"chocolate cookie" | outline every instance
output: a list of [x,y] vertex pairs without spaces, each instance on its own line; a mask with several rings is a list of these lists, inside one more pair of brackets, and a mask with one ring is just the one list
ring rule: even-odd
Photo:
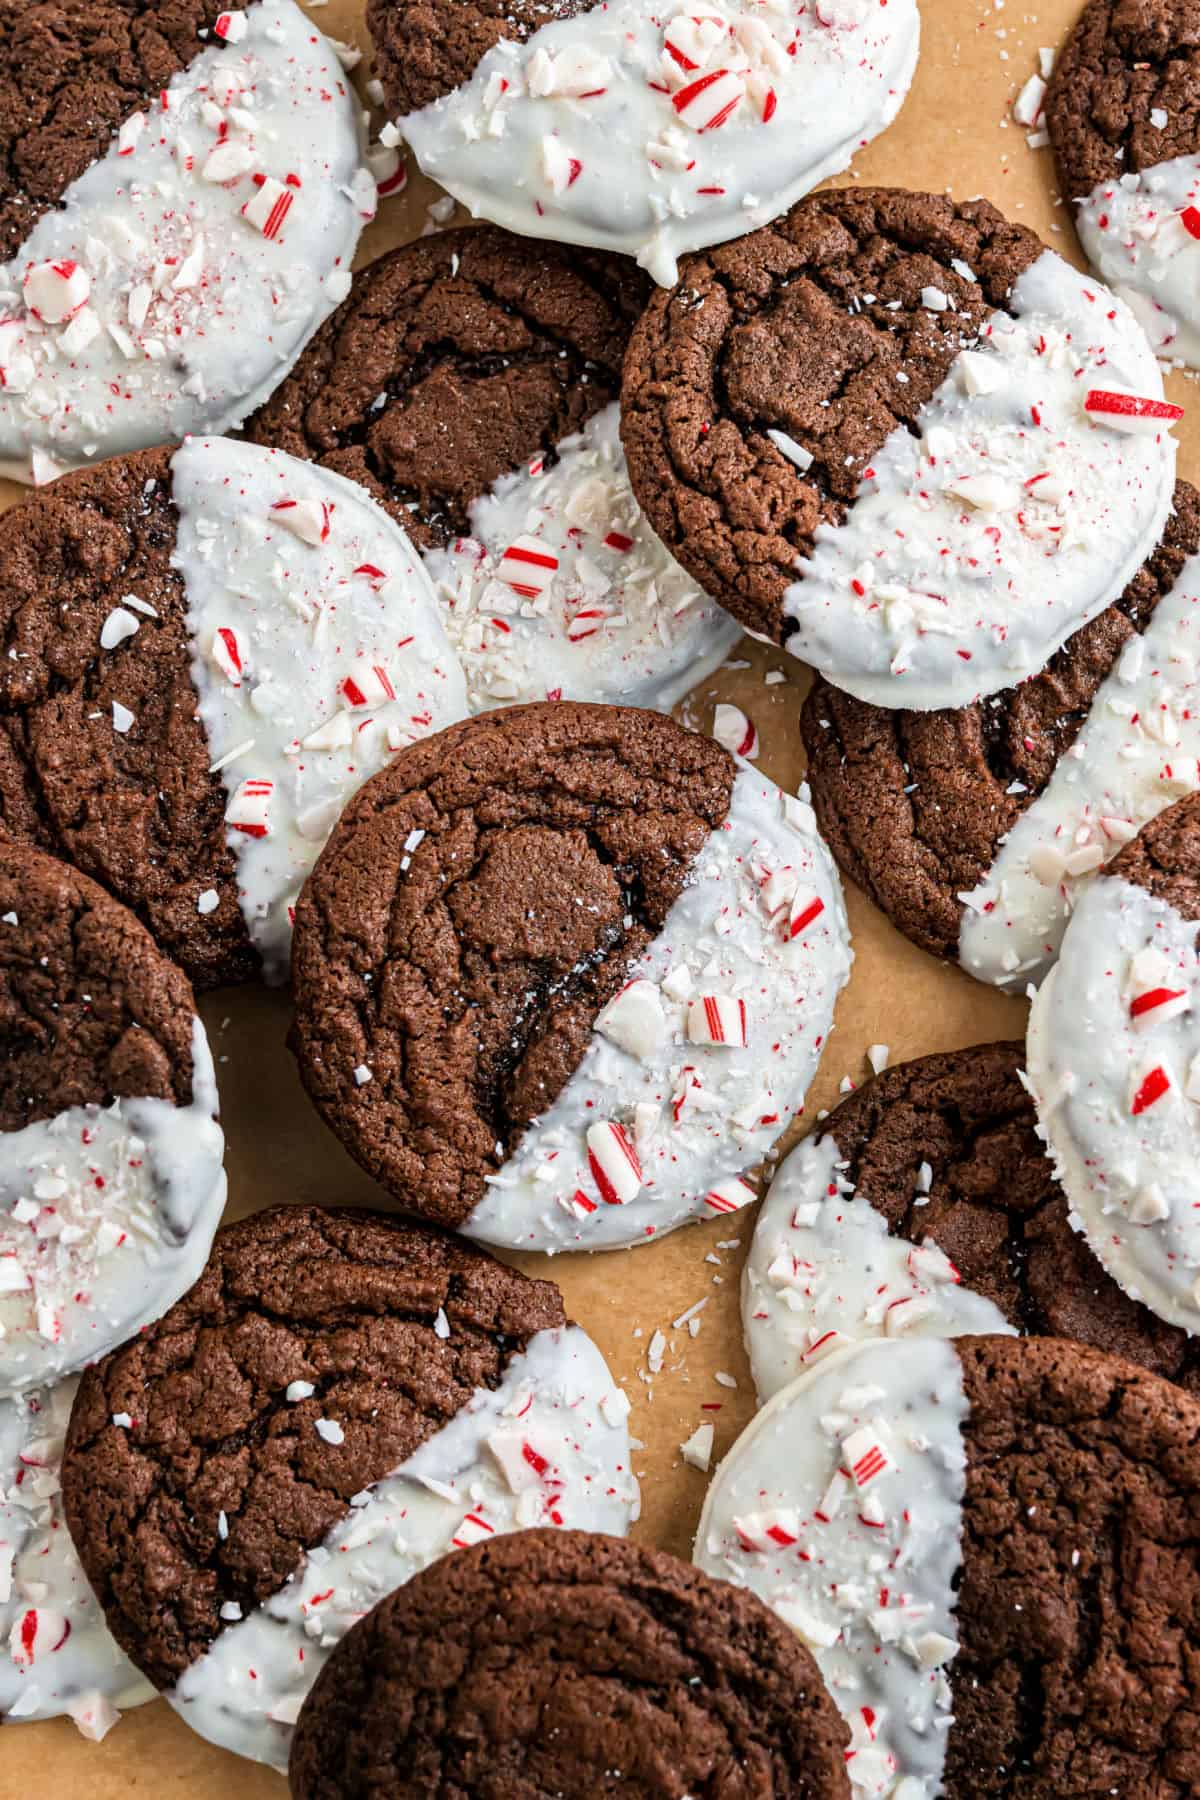
[[189,985],[134,917],[86,877],[27,847],[0,840],[0,1396],[12,1396],[78,1369],[159,1315],[194,1279],[206,1256],[224,1204],[223,1136],[216,1122],[217,1097],[211,1056]]
[[828,192],[801,202],[776,224],[685,264],[677,290],[653,298],[631,339],[622,398],[622,429],[634,490],[655,529],[692,575],[751,629],[787,647],[859,699],[923,710],[966,704],[1038,671],[1071,633],[1114,600],[1158,543],[1170,507],[1175,456],[1168,429],[1182,409],[1166,405],[1155,360],[1130,313],[988,204],[880,189]]
[[754,1196],[745,1178],[801,1107],[851,961],[840,889],[808,808],[708,740],[655,713],[561,702],[485,714],[399,755],[349,806],[299,900],[293,966],[297,1015],[293,1039],[304,1083],[327,1124],[403,1208],[497,1244],[535,1249],[599,1248],[644,1241],[691,1218],[735,1210]]
[[678,254],[729,239],[774,216],[852,159],[898,112],[916,69],[919,29],[916,0],[828,0],[815,9],[795,0],[766,11],[740,0],[717,14],[663,13],[640,0],[577,4],[550,15],[529,0],[502,9],[491,0],[369,0],[368,13],[385,93],[421,166],[474,212],[524,233],[629,253],[661,283],[674,283]]
[[1079,897],[1064,936],[1059,961],[1038,992],[1030,1018],[1027,1055],[1040,1124],[1070,1204],[1096,1256],[1126,1293],[1172,1324],[1193,1332],[1200,1329],[1200,1184],[1197,1177],[1198,1128],[1195,1109],[1200,1096],[1200,957],[1200,794],[1193,793],[1154,818]]
[[0,253],[0,455],[7,473],[40,485],[70,465],[237,424],[265,398],[348,287],[348,271],[364,223],[375,211],[375,181],[361,163],[357,103],[330,45],[290,0],[230,12],[207,0],[6,0],[0,11]]
[[1186,1333],[1167,1324],[1122,1292],[1089,1251],[1038,1138],[1036,1112],[1022,1079],[1024,1045],[998,1044],[920,1058],[887,1070],[847,1097],[780,1167],[759,1216],[743,1276],[742,1309],[746,1340],[760,1400],[767,1399],[814,1361],[853,1340],[1004,1332],[1068,1338],[1113,1352],[1193,1391],[1200,1391],[1200,1361]]
[[668,706],[712,672],[739,637],[737,625],[696,587],[653,534],[632,495],[619,438],[617,397],[623,349],[647,288],[631,266],[488,229],[446,232],[405,245],[361,272],[348,299],[249,429],[259,442],[319,461],[365,485],[420,545],[442,601],[445,627],[463,664],[473,708],[557,697]]
[[283,1768],[299,1705],[334,1644],[371,1605],[449,1549],[524,1526],[553,1523],[623,1532],[635,1506],[624,1401],[593,1342],[566,1321],[554,1286],[529,1280],[461,1241],[364,1212],[287,1207],[261,1213],[220,1232],[201,1280],[157,1325],[86,1373],[71,1417],[62,1475],[67,1522],[116,1640],[194,1729],[219,1744]]
[[1164,1380],[1093,1348],[1053,1339],[984,1337],[863,1344],[830,1357],[779,1394],[742,1435],[710,1489],[696,1540],[699,1565],[763,1598],[806,1640],[852,1731],[847,1766],[854,1794],[941,1794],[952,1800],[1020,1795],[1025,1800],[1117,1793],[1131,1800],[1182,1800],[1194,1792],[1198,1674],[1187,1645],[1200,1597],[1200,1402]]
[[1196,366],[1200,361],[1200,302],[1197,298],[1197,275],[1200,271],[1200,20],[1187,0],[1090,0],[1057,59],[1048,91],[1039,76],[1025,93],[1027,117],[1040,124],[1042,111],[1055,153],[1062,192],[1077,203],[1076,224],[1086,253],[1103,278],[1116,288],[1142,321],[1157,354]]
[[165,948],[204,986],[247,978],[263,957],[271,976],[286,974],[294,896],[348,794],[405,743],[467,711],[462,673],[440,628],[433,591],[408,540],[363,492],[335,475],[246,444],[195,438],[179,451],[143,453],[65,478],[0,518],[0,817],[10,838],[67,856],[139,913]]
[[1116,603],[1073,635],[1039,675],[984,702],[934,714],[886,710],[854,699],[818,679],[800,716],[813,803],[826,840],[842,868],[911,940],[936,955],[955,959],[978,979],[1020,990],[1043,974],[1057,953],[1075,889],[1193,778],[1200,752],[1199,634],[1196,619],[1200,590],[1200,494],[1180,481],[1162,542]]
[[718,1793],[726,1800],[764,1794],[806,1800],[847,1795],[843,1727],[806,1650],[759,1602],[658,1551],[590,1533],[526,1532],[434,1564],[355,1627],[319,1679],[300,1718],[289,1771],[294,1800],[425,1800],[451,1791],[464,1799],[535,1794],[586,1800],[597,1794],[643,1800]]

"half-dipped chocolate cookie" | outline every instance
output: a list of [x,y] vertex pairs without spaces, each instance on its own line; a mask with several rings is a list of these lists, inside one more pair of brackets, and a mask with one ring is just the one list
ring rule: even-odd
[[1036,1111],[1022,1076],[1024,1045],[993,1044],[920,1058],[884,1071],[844,1100],[781,1164],[761,1209],[743,1273],[742,1312],[747,1348],[760,1400],[764,1401],[822,1357],[852,1341],[1005,1332],[1069,1338],[1112,1352],[1194,1390],[1200,1389],[1200,1361],[1188,1336],[1124,1294],[1091,1253],[1039,1141]]
[[6,0],[0,12],[0,131],[6,171],[0,211],[0,456],[5,473],[41,484],[68,466],[237,424],[270,393],[314,330],[348,291],[350,265],[363,224],[375,213],[376,183],[362,163],[357,103],[334,49],[291,0],[255,0],[243,10],[225,10],[213,0]]
[[695,1546],[700,1567],[765,1599],[809,1646],[851,1730],[847,1769],[855,1798],[978,1800],[1018,1795],[1027,1800],[1116,1793],[1134,1800],[1182,1800],[1194,1790],[1198,1675],[1188,1646],[1200,1592],[1200,1402],[1172,1384],[1098,1350],[1054,1339],[979,1336],[863,1344],[831,1356],[777,1395],[733,1447],[709,1491]]
[[1030,1018],[1027,1057],[1040,1125],[1073,1213],[1097,1257],[1125,1292],[1171,1323],[1193,1333],[1200,1329],[1200,1178],[1197,1173],[1200,1115],[1200,798],[1194,794],[1158,814],[1080,896],[1063,939],[1059,961],[1039,990]]
[[958,709],[932,712],[892,711],[855,699],[819,678],[800,715],[813,803],[823,834],[842,868],[910,939],[935,954],[956,960],[977,979],[1022,991],[1054,962],[1076,893],[1149,819],[1200,781],[1200,495],[1181,480],[1162,541],[1116,602],[1074,634],[1041,672],[1016,687]]
[[199,985],[245,979],[262,963],[274,978],[286,973],[294,897],[348,794],[404,745],[466,712],[466,685],[440,625],[433,590],[408,539],[362,490],[334,473],[249,444],[197,437],[178,450],[140,453],[64,478],[0,518],[0,814],[9,837],[65,856],[132,907]]
[[444,626],[464,668],[472,709],[551,697],[667,707],[714,669],[741,635],[734,621],[710,600],[665,549],[632,496],[619,435],[619,371],[631,324],[645,299],[646,286],[630,266],[487,229],[449,231],[402,246],[358,275],[349,298],[249,428],[256,439],[353,477],[387,508],[421,549],[441,602]]
[[298,903],[293,965],[297,1014],[293,1040],[303,1081],[326,1122],[402,1208],[496,1244],[527,1249],[604,1248],[646,1241],[688,1220],[735,1210],[755,1197],[746,1177],[801,1109],[852,960],[839,884],[809,808],[711,741],[656,713],[562,702],[485,713],[403,753],[349,805]]
[[625,252],[669,286],[680,253],[725,241],[773,217],[851,160],[898,112],[916,69],[919,27],[916,0],[784,0],[769,9],[734,0],[696,12],[677,2],[662,8],[637,0],[548,12],[524,0],[505,12],[478,0],[371,0],[367,15],[379,53],[383,89],[423,170],[478,214],[522,233]]
[[1171,504],[1175,453],[1169,430],[1182,410],[1163,401],[1161,374],[1144,334],[1129,309],[983,200],[963,202],[889,188],[819,194],[739,243],[688,260],[675,291],[655,295],[631,338],[622,397],[622,430],[634,491],[660,537],[700,583],[748,627],[787,647],[837,686],[872,704],[927,710],[967,704],[1038,672],[1072,633],[1115,601],[1160,540]]
[[464,1800],[553,1794],[560,1800],[677,1800],[678,1795],[720,1795],[727,1800],[770,1794],[780,1800],[840,1800],[849,1793],[844,1761],[845,1729],[804,1645],[759,1600],[659,1551],[596,1534],[536,1530],[488,1543],[430,1566],[356,1625],[328,1663],[303,1708],[288,1771],[294,1800],[427,1800],[450,1791]]
[[1200,20],[1187,0],[1090,0],[1057,58],[1048,93],[1040,90],[1038,77],[1029,96],[1031,114],[1040,103],[1054,150],[1062,193],[1076,203],[1076,230],[1092,264],[1142,321],[1156,355],[1200,367]]
[[61,1479],[69,1528],[115,1639],[194,1730],[218,1744],[283,1769],[299,1707],[334,1646],[369,1608],[436,1558],[496,1535],[539,1525],[623,1533],[637,1510],[624,1398],[591,1339],[566,1321],[557,1289],[525,1278],[460,1240],[368,1213],[290,1206],[259,1214],[220,1232],[201,1280],[160,1322],[84,1374],[71,1419]]
[[193,1282],[204,1263],[225,1202],[222,1142],[212,1059],[188,982],[131,914],[85,876],[25,846],[0,841],[0,1393],[6,1397],[44,1385],[85,1366],[159,1315]]

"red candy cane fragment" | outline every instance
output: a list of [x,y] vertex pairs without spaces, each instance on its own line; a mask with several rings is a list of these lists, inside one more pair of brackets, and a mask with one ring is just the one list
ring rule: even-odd
[[796,1544],[800,1535],[799,1516],[791,1509],[770,1509],[734,1517],[733,1526],[743,1549],[751,1553],[765,1553],[777,1548],[789,1548]]
[[845,1466],[856,1487],[861,1490],[866,1488],[892,1465],[885,1449],[876,1432],[864,1425],[843,1440],[842,1453]]
[[1155,1022],[1163,1021],[1180,1015],[1190,1009],[1190,994],[1185,990],[1175,990],[1162,986],[1151,988],[1137,995],[1130,1003],[1130,1016],[1135,1020],[1146,1018],[1152,1015]]
[[731,753],[751,759],[757,756],[759,745],[758,734],[752,722],[740,708],[726,703],[720,703],[715,707],[712,736]]
[[257,191],[241,208],[242,216],[268,240],[274,240],[278,238],[296,197],[294,189],[279,182],[273,178],[256,176]]
[[672,104],[682,122],[698,133],[718,128],[727,122],[739,106],[745,94],[745,86],[740,77],[730,70],[718,69],[702,75],[677,92],[672,99]]
[[961,1274],[948,1256],[930,1239],[910,1249],[907,1260],[908,1268],[914,1279],[925,1285],[961,1282]]
[[1179,214],[1180,222],[1192,238],[1200,239],[1200,208],[1190,205]]
[[25,306],[31,314],[45,324],[59,324],[69,322],[86,305],[92,289],[89,273],[73,259],[30,264],[22,281]]
[[1182,407],[1166,401],[1140,396],[1124,390],[1092,388],[1086,392],[1084,403],[1087,414],[1114,429],[1130,433],[1151,435],[1178,422],[1185,414]]
[[71,1633],[71,1624],[63,1613],[51,1608],[29,1608],[20,1617],[13,1627],[9,1642],[10,1656],[18,1668],[30,1668],[39,1658],[57,1651],[65,1645]]
[[736,1212],[757,1198],[755,1189],[740,1176],[729,1181],[717,1184],[704,1195],[704,1204],[713,1212],[720,1215]]
[[586,1135],[589,1169],[604,1202],[610,1205],[626,1204],[636,1198],[643,1185],[643,1172],[635,1149],[623,1127],[615,1122],[605,1121],[590,1125]]
[[503,553],[497,571],[499,578],[520,595],[535,599],[549,586],[559,565],[557,556],[547,550],[541,540],[525,534],[517,538]]
[[219,14],[214,26],[214,35],[224,43],[240,43],[247,36],[248,22],[245,13],[240,11],[231,11]]
[[222,626],[216,629],[210,648],[211,658],[233,687],[240,687],[244,669],[244,654],[241,640],[235,628]]
[[718,45],[725,41],[726,26],[723,20],[710,16],[680,14],[670,21],[665,30],[664,42],[667,55],[684,73],[692,73],[706,66]]
[[350,671],[339,684],[339,692],[352,709],[361,709],[376,706],[395,699],[395,691],[386,668],[380,664],[375,664],[364,658],[359,658],[352,665]]
[[477,1509],[466,1514],[451,1540],[455,1547],[466,1548],[484,1541],[495,1533],[495,1528],[485,1518],[481,1510]]
[[1171,1083],[1169,1076],[1160,1064],[1148,1071],[1135,1090],[1131,1103],[1130,1109],[1133,1116],[1139,1115],[1158,1102],[1170,1091]]
[[687,1017],[687,1035],[690,1042],[730,1048],[745,1048],[748,1041],[747,1009],[743,1000],[721,995],[703,995],[689,1002]]
[[271,513],[277,522],[308,545],[315,547],[329,539],[333,508],[329,503],[310,500],[298,501],[290,498],[273,503]]
[[252,838],[261,839],[269,835],[269,813],[274,784],[270,779],[248,778],[237,787],[230,799],[225,815],[226,824]]
[[802,934],[825,910],[824,901],[812,890],[798,885],[790,909],[787,932],[788,938],[793,939]]

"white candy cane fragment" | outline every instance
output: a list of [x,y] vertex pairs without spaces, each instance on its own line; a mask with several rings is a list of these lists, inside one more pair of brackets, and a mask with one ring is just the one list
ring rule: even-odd
[[210,648],[211,659],[233,687],[240,687],[244,670],[244,654],[242,642],[234,627],[218,627],[214,633]]
[[689,1002],[687,1017],[687,1033],[689,1042],[734,1048],[744,1048],[747,1044],[747,1009],[744,1001],[727,996],[703,995]]
[[1183,416],[1184,408],[1169,402],[1140,396],[1125,390],[1092,388],[1087,391],[1084,403],[1086,414],[1110,428],[1128,433],[1153,435],[1176,424]]
[[87,271],[74,260],[64,259],[59,261],[31,264],[26,271],[23,281],[23,295],[27,309],[36,318],[48,325],[67,323],[87,304],[91,290],[91,281]]
[[332,508],[329,503],[311,499],[301,501],[285,499],[272,504],[271,516],[292,534],[314,548],[329,539],[330,533]]
[[651,981],[639,978],[627,984],[597,1017],[596,1029],[620,1048],[641,1059],[649,1058],[666,1035],[666,1020],[659,988]]
[[517,593],[527,598],[536,598],[548,587],[558,567],[558,558],[546,549],[541,540],[531,536],[520,536],[505,550],[498,567],[498,576]]
[[699,76],[675,94],[672,103],[681,121],[698,133],[718,128],[729,120],[740,104],[745,92],[744,82],[731,71],[720,69]]
[[265,838],[269,832],[269,814],[274,782],[259,778],[248,778],[240,784],[231,797],[225,815],[225,822],[230,828],[256,839]]
[[945,485],[946,492],[964,501],[975,510],[986,512],[1002,512],[1015,511],[1022,502],[1021,490],[1017,483],[995,474],[981,473],[952,477]]
[[549,134],[543,137],[541,144],[541,160],[543,177],[554,194],[561,194],[574,184],[582,172],[584,163],[566,148],[558,137]]
[[219,14],[214,26],[214,35],[225,43],[238,43],[245,39],[248,28],[248,21],[245,13],[241,11],[230,11]]
[[255,176],[258,191],[242,206],[242,216],[268,240],[274,240],[278,238],[296,197],[296,189],[269,177]]
[[925,1285],[935,1285],[951,1283],[961,1283],[961,1274],[948,1256],[931,1240],[926,1240],[922,1245],[911,1247],[907,1260],[909,1271],[915,1280]]
[[724,42],[727,30],[724,20],[710,16],[693,16],[679,14],[667,24],[664,38],[665,48],[672,61],[683,71],[690,74],[706,66],[718,46]]
[[845,1468],[858,1490],[865,1489],[891,1466],[889,1457],[877,1433],[864,1425],[842,1441],[842,1454]]
[[451,1540],[455,1547],[466,1548],[484,1541],[495,1533],[495,1527],[490,1524],[479,1509],[466,1514]]
[[1012,115],[1016,123],[1031,127],[1036,125],[1041,115],[1048,83],[1037,73],[1030,76],[1020,91],[1013,105]]
[[360,709],[380,705],[395,699],[395,691],[387,670],[383,665],[371,663],[366,658],[359,658],[352,665],[350,671],[339,684],[339,692],[351,708]]
[[704,1195],[704,1203],[712,1212],[722,1215],[737,1211],[757,1198],[755,1189],[740,1176],[725,1182],[717,1184]]
[[752,1553],[767,1553],[776,1548],[789,1548],[797,1543],[800,1535],[799,1518],[791,1509],[772,1509],[733,1518],[733,1525],[742,1547]]
[[731,753],[752,759],[757,755],[759,746],[758,733],[748,717],[739,707],[721,702],[715,708],[712,734],[715,740]]
[[636,1197],[643,1185],[643,1174],[635,1148],[622,1126],[614,1121],[595,1122],[586,1133],[589,1168],[604,1203],[611,1205],[625,1204]]

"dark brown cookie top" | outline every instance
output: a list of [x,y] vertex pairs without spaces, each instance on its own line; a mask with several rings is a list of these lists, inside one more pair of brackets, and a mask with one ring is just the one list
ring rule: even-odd
[[1043,108],[1064,192],[1069,199],[1083,199],[1098,185],[1200,149],[1200,14],[1193,0],[1090,0],[1058,56]]
[[[885,1071],[844,1100],[821,1126],[821,1135],[833,1138],[848,1166],[838,1172],[886,1219],[890,1231],[915,1243],[930,1236],[955,1264],[965,1286],[986,1297],[1023,1333],[1072,1339],[1118,1354],[1193,1391],[1200,1391],[1200,1346],[1126,1295],[1102,1268],[1070,1222],[1068,1204],[1037,1132],[1035,1108],[1019,1077],[1026,1057],[1023,1044],[994,1044],[916,1059]],[[921,1164],[932,1172],[928,1195],[917,1204]]]
[[626,970],[656,935],[708,836],[727,816],[735,767],[725,750],[660,714],[564,702],[509,708],[459,723],[401,753],[350,802],[299,899],[291,960],[297,1012],[293,1041],[303,1081],[323,1117],[355,1157],[407,1209],[452,1227],[465,1221],[530,1120],[542,1114],[579,1064],[598,1013],[623,985]]
[[55,859],[13,842],[0,841],[0,1130],[15,1131],[77,1105],[109,1105],[118,1098],[154,1098],[187,1105],[192,1099],[192,1042],[195,1007],[188,979],[158,948],[144,927],[96,884]]
[[953,959],[957,953],[962,906],[959,896],[978,887],[995,860],[1002,838],[1045,789],[1057,764],[1081,731],[1096,695],[1130,638],[1147,627],[1158,601],[1172,589],[1188,557],[1200,550],[1200,493],[1181,480],[1161,544],[1115,604],[1074,634],[1041,673],[1017,686],[963,708],[921,713],[875,707],[816,679],[800,716],[812,798],[823,835],[841,867],[907,937],[931,953]]
[[541,0],[368,0],[367,23],[376,51],[377,69],[391,114],[398,117],[432,103],[466,81],[488,50],[502,40],[523,43],[550,18],[559,20],[587,12],[598,0],[557,0],[551,9]]
[[293,371],[246,427],[254,441],[318,462],[358,482],[389,510],[421,549],[469,531],[468,506],[498,479],[540,454],[552,462],[556,445],[618,396],[622,360],[633,320],[644,300],[649,283],[631,262],[484,228],[439,233],[394,250],[356,276],[351,294],[308,346]]
[[[153,451],[117,458],[39,489],[0,517],[0,827],[11,839],[67,858],[137,912],[161,945],[201,987],[248,978],[257,968],[239,906],[234,855],[225,843],[225,793],[211,761],[191,678],[183,578],[170,564],[177,537],[167,451]],[[154,611],[138,613],[138,631],[111,650],[100,649],[104,621],[131,594]],[[217,910],[201,916],[197,897],[210,888],[219,894]],[[135,715],[128,731],[114,729],[114,701]]]
[[67,186],[106,153],[120,125],[157,95],[206,45],[199,32],[210,31],[223,8],[220,0],[0,0],[0,259],[7,260],[17,252],[41,216],[58,205]]
[[1200,1608],[1200,1409],[1194,1397],[1114,1356],[1064,1341],[982,1337],[956,1341],[970,1413],[964,1424],[967,1460],[961,1575],[955,1614],[961,1645],[950,1667],[955,1719],[948,1741],[943,1791],[956,1800],[1005,1795],[1035,1800],[1118,1794],[1125,1800],[1181,1800],[1195,1795],[1200,1681],[1193,1649]]
[[848,1734],[801,1640],[756,1598],[656,1550],[596,1534],[537,1530],[517,1533],[442,1559],[385,1600],[349,1633],[318,1679],[301,1714],[288,1771],[295,1800],[429,1800],[452,1793],[463,1800],[588,1800],[599,1794],[636,1800],[676,1800],[682,1795],[738,1800],[832,1800],[850,1793],[843,1754]]
[[1185,919],[1200,920],[1200,794],[1189,794],[1149,821],[1109,865],[1106,872],[1141,887],[1157,899],[1165,901]]
[[[622,433],[635,494],[654,528],[685,568],[744,625],[778,643],[789,634],[782,599],[820,524],[840,522],[870,459],[896,427],[913,428],[918,413],[989,315],[1006,306],[1013,283],[1044,249],[1029,230],[1008,224],[986,200],[961,203],[896,189],[862,189],[812,195],[771,225],[733,243],[683,259],[677,289],[656,291],[631,338],[622,393]],[[814,459],[804,473],[766,433],[783,432]],[[921,292],[933,286],[948,296],[953,310],[930,311]]]
[[[379,1481],[457,1413],[477,1388],[497,1386],[511,1357],[538,1331],[565,1323],[555,1286],[530,1280],[463,1242],[366,1212],[283,1206],[220,1230],[200,1281],[159,1322],[85,1372],[72,1414],[62,1472],[65,1513],[84,1566],[118,1643],[159,1688],[169,1688],[220,1633],[222,1605],[236,1602],[245,1614],[281,1588],[303,1557],[348,1511],[351,1497]],[[329,1416],[341,1426],[340,1441],[328,1441],[316,1424]],[[287,1401],[292,1382],[311,1384],[311,1396]],[[450,1335],[437,1335],[440,1310]]]

